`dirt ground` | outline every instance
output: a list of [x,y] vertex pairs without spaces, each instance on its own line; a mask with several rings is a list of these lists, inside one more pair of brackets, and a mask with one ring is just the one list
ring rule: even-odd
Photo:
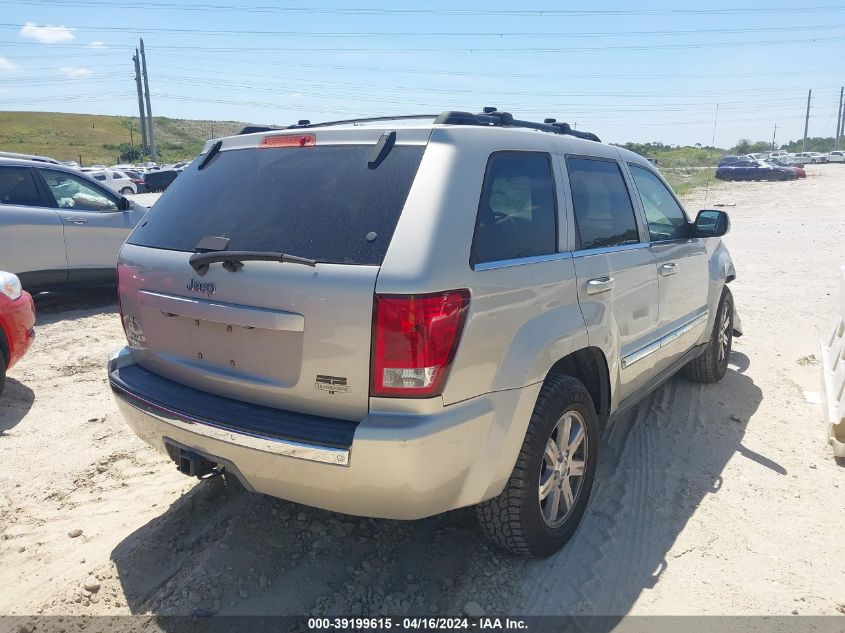
[[188,479],[129,432],[113,404],[105,376],[106,354],[124,343],[112,290],[40,297],[36,342],[30,354],[12,371],[0,407],[0,598],[1,614],[335,614],[505,612],[528,614],[835,614],[845,612],[845,493],[845,469],[831,458],[818,405],[806,400],[819,390],[818,338],[830,328],[837,303],[838,267],[845,262],[845,165],[808,166],[808,179],[782,183],[717,183],[688,197],[688,210],[727,203],[734,227],[726,239],[739,275],[732,287],[746,333],[735,345],[730,372],[719,385],[703,386],[675,377],[625,417],[615,421],[604,433],[598,478],[588,513],[571,544],[556,556],[540,561],[516,560],[489,547],[472,526],[473,514],[466,510],[411,523],[346,517],[244,492],[234,481]]

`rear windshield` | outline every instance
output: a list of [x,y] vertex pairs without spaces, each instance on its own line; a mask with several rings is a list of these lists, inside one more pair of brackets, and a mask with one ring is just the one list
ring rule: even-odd
[[132,244],[163,249],[193,252],[203,236],[222,236],[230,239],[228,250],[272,251],[305,257],[327,263],[381,265],[424,152],[424,146],[395,146],[377,167],[369,168],[368,161],[374,146],[346,146],[295,148],[243,149],[222,151],[200,172],[198,159],[172,183],[127,240]]

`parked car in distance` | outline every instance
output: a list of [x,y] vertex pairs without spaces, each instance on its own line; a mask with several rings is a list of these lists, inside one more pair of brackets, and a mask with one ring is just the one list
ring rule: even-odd
[[802,165],[796,164],[792,164],[792,162],[785,157],[781,156],[777,157],[773,157],[766,160],[767,163],[780,167],[792,168],[795,171],[799,178],[806,178],[806,173]]
[[832,151],[826,155],[828,162],[845,162],[845,152],[841,151]]
[[773,151],[768,154],[769,158],[778,157],[788,156],[788,152],[784,150],[777,150]]
[[144,175],[145,188],[147,192],[158,192],[163,191],[169,187],[172,182],[176,179],[180,172],[173,170],[158,170],[149,172]]
[[7,370],[16,364],[29,348],[34,338],[35,310],[32,298],[22,287],[20,281],[16,275],[5,271],[0,271],[0,397],[4,390]]
[[136,183],[126,174],[122,171],[109,170],[90,172],[89,175],[96,180],[100,181],[111,189],[125,195],[136,194],[138,192]]
[[61,161],[61,164],[67,167],[72,167],[70,168],[78,169],[80,166],[78,162],[76,161]]
[[752,160],[763,160],[768,157],[768,153],[749,153],[741,158]]
[[146,189],[144,175],[142,172],[133,169],[131,170],[124,170],[124,172],[132,181],[135,185],[136,189],[136,193],[145,193]]
[[726,155],[720,159],[717,165],[719,167],[737,162],[738,161],[743,160],[741,157],[732,155]]
[[118,251],[133,228],[146,213],[146,208],[131,201],[85,174],[64,166],[0,158],[0,269],[17,274],[26,289],[54,287],[63,285],[115,281],[115,269]]
[[801,159],[805,163],[809,163],[814,164],[827,162],[826,156],[818,152],[803,152],[799,153],[795,153],[795,157]]
[[781,180],[789,180],[796,179],[798,176],[795,170],[791,168],[774,165],[763,161],[742,160],[730,164],[719,166],[716,171],[715,176],[717,179],[730,181]]
[[795,166],[803,168],[804,166],[802,159],[790,154],[780,155],[781,156],[772,157],[773,162],[781,166]]
[[530,123],[487,109],[484,114],[450,112],[411,126],[387,121],[260,132],[208,142],[203,156],[180,175],[129,238],[118,260],[119,294],[127,346],[111,355],[107,372],[118,405],[138,437],[174,459],[182,473],[199,477],[223,471],[255,491],[343,513],[397,519],[415,519],[474,505],[481,528],[494,544],[520,555],[549,555],[570,540],[587,506],[596,470],[602,425],[683,368],[694,381],[716,382],[726,375],[734,333],[741,330],[728,285],[737,275],[722,238],[730,226],[726,212],[704,209],[691,219],[656,168],[643,157],[556,122]]

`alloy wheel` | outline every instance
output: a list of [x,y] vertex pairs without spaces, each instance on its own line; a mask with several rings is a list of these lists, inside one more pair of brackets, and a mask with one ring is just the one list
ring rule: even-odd
[[725,301],[721,311],[718,334],[719,338],[719,364],[724,365],[727,361],[727,356],[729,352],[731,340],[730,307],[730,303]]
[[558,421],[547,440],[539,475],[539,502],[541,514],[546,525],[551,528],[556,528],[563,524],[571,513],[579,497],[583,484],[588,452],[588,441],[585,421],[577,411],[571,410],[565,412]]

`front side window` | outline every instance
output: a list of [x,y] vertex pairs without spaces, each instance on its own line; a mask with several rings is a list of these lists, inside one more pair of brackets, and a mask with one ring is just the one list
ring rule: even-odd
[[648,170],[635,165],[630,165],[631,172],[645,212],[648,224],[651,241],[686,239],[688,235],[688,220],[683,210],[669,190],[655,174]]
[[477,217],[472,249],[472,264],[552,254],[557,252],[557,216],[554,178],[549,155],[517,152],[499,152],[492,155],[488,161]]
[[25,167],[0,167],[0,204],[27,206],[41,206],[41,202],[35,182],[29,169]]
[[620,167],[615,161],[602,159],[567,157],[566,161],[572,195],[577,230],[581,249],[591,249],[639,243],[639,237],[632,203]]
[[50,170],[42,170],[43,175],[59,207],[65,209],[72,209],[81,211],[114,212],[119,210],[116,201],[103,192],[84,180],[68,173]]

